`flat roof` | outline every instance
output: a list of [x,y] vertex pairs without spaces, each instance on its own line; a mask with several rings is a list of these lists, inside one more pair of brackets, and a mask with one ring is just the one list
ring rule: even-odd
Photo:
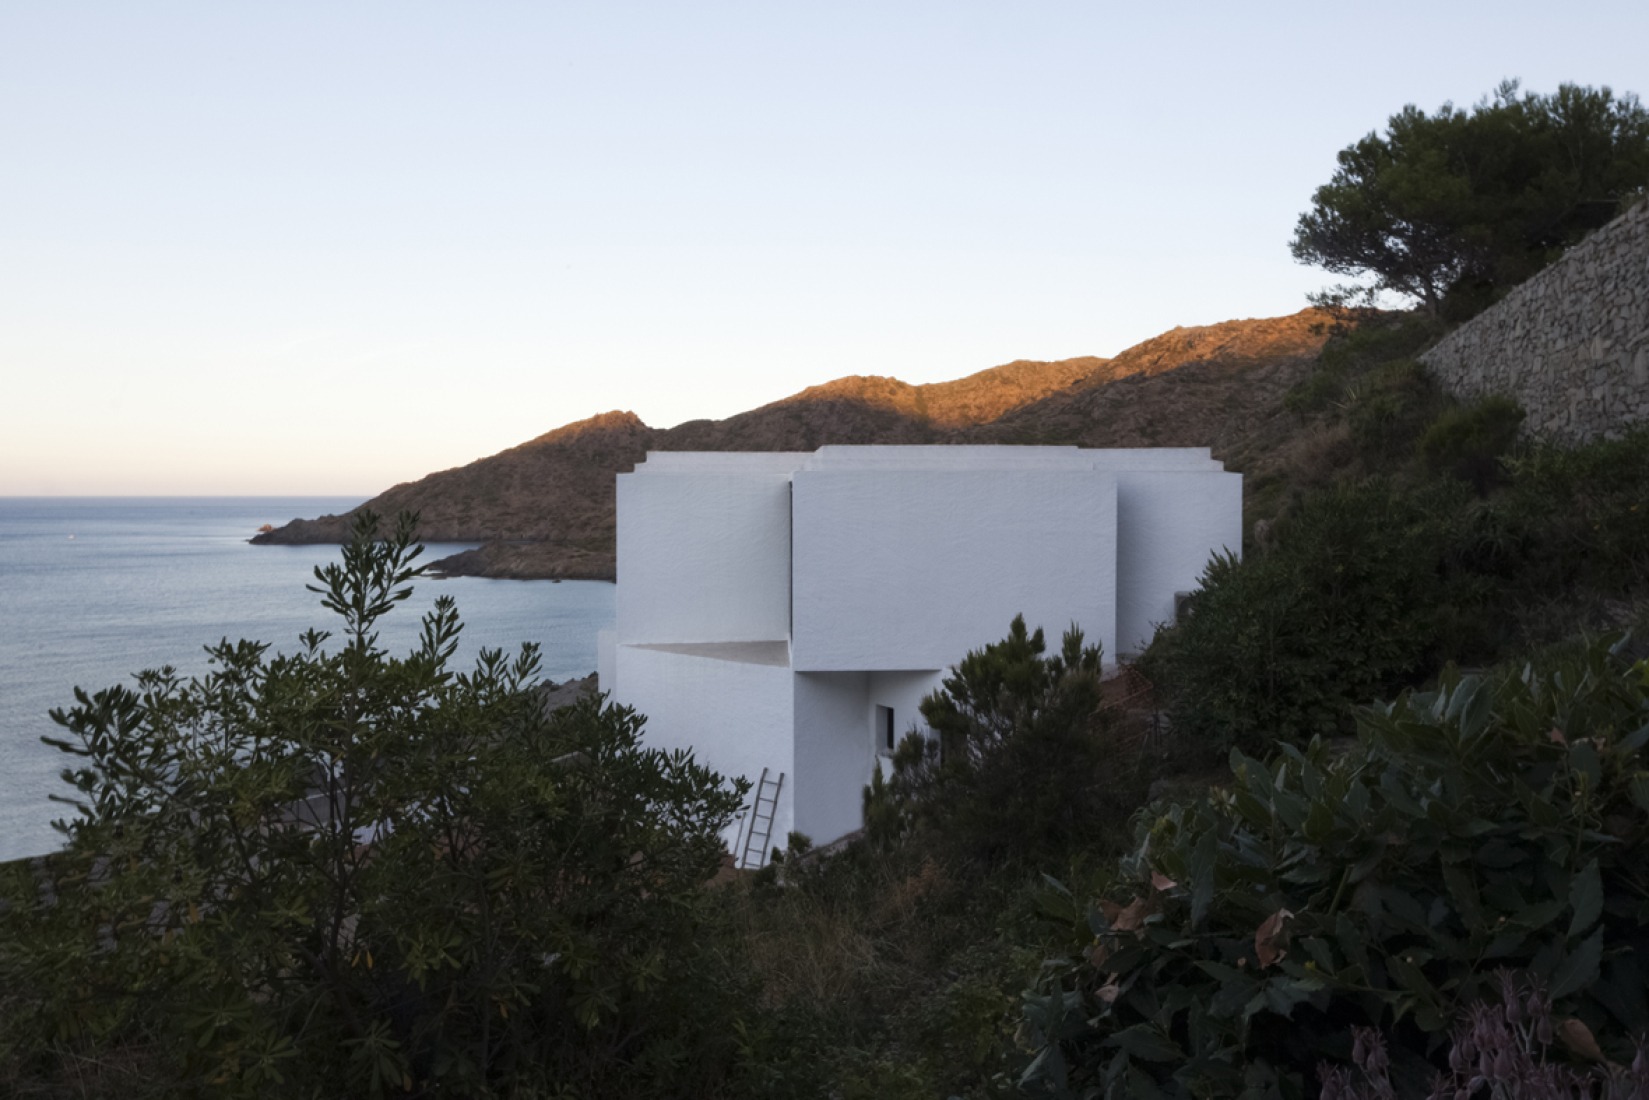
[[1223,472],[1223,463],[1213,459],[1209,448],[1081,448],[1073,446],[958,445],[889,445],[828,445],[811,452],[651,452],[633,469],[636,474],[722,474],[788,477],[801,470],[899,470],[944,471],[1044,469],[1058,470]]
[[812,452],[663,452],[649,451],[643,462],[637,464],[633,472],[639,474],[691,472],[696,473],[726,472],[739,474],[768,473],[782,476],[790,474],[805,464],[812,456]]

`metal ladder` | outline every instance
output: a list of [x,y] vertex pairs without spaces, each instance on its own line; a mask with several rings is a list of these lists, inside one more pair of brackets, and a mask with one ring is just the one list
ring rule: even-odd
[[778,773],[777,780],[769,781],[769,769],[764,767],[756,788],[755,796],[751,806],[749,828],[740,851],[736,866],[740,869],[758,869],[764,865],[767,859],[771,834],[784,779],[784,773]]

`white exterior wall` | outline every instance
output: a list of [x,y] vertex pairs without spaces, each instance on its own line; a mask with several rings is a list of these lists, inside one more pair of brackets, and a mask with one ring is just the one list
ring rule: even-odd
[[649,717],[646,743],[665,750],[684,749],[728,777],[784,772],[785,786],[769,843],[780,846],[791,829],[826,844],[862,826],[862,792],[878,762],[883,733],[875,708],[892,707],[897,737],[921,723],[918,704],[967,652],[1003,638],[1016,613],[1056,642],[1073,619],[1114,660],[1142,649],[1157,624],[1171,619],[1175,593],[1195,588],[1212,553],[1241,549],[1241,481],[1201,448],[1087,451],[1069,447],[828,447],[811,454],[659,453],[618,480],[618,587],[616,629],[599,640],[600,687]]
[[[773,843],[782,845],[793,824],[795,780],[793,676],[786,666],[724,660],[622,645],[616,648],[616,699],[647,716],[644,738],[648,747],[669,751],[690,749],[699,763],[707,765],[729,778],[745,776],[755,785],[765,766],[772,774],[785,773],[785,781],[773,827]],[[730,849],[735,841],[735,827],[726,834]]]
[[794,828],[818,844],[826,844],[862,827],[862,792],[874,762],[867,721],[867,674],[858,672],[798,674],[794,676],[795,781]]
[[900,670],[948,667],[969,650],[1004,637],[1015,614],[1059,634],[1074,620],[1110,654],[1115,652],[1116,486],[1111,474],[1071,468],[983,469],[803,469],[794,474],[792,665],[797,671]]
[[918,707],[922,698],[940,685],[942,674],[936,671],[876,673],[846,672],[796,674],[795,692],[796,829],[822,845],[863,827],[863,790],[880,761],[883,731],[877,726],[877,706],[893,708],[897,738],[901,739],[913,726],[926,733]]
[[[920,713],[920,704],[923,698],[940,687],[949,667],[962,659],[966,651],[955,655],[947,665],[946,671],[930,670],[903,672],[880,672],[869,675],[866,719],[873,748],[879,756],[885,751],[883,738],[885,731],[877,727],[876,707],[890,707],[894,713],[895,745],[914,729],[923,735],[930,732]],[[998,638],[989,639],[969,648],[978,648],[1007,634],[1006,623]]]
[[616,631],[612,629],[598,631],[597,638],[598,659],[597,666],[597,691],[612,693],[616,684]]
[[768,461],[742,473],[683,469],[667,473],[642,469],[617,477],[617,554],[616,629],[619,642],[711,642],[785,639],[789,631],[790,543],[790,486],[787,466]]
[[1117,647],[1106,649],[1106,656],[1132,657],[1143,651],[1159,625],[1173,620],[1175,592],[1195,590],[1212,555],[1227,550],[1240,554],[1242,542],[1241,475],[1208,471],[1191,472],[1135,470],[1117,473]]

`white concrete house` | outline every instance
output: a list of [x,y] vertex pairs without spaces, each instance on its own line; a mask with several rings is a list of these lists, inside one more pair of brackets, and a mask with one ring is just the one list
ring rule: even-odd
[[921,446],[828,446],[812,453],[655,453],[617,481],[617,623],[600,641],[600,688],[648,716],[647,737],[658,748],[691,748],[699,759],[727,775],[785,777],[769,832],[776,845],[793,829],[825,844],[861,827],[862,789],[894,738],[923,727],[917,704],[967,652],[1004,637],[1015,614],[1056,639],[1073,621],[1112,658],[1137,653],[1174,613],[1176,594],[1194,589],[1211,555],[1241,545],[1241,479],[1201,449],[1086,450],[1073,447]]

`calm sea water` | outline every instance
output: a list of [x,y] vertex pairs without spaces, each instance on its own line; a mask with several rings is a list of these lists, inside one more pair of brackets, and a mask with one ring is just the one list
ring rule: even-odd
[[[310,627],[332,629],[336,620],[305,587],[317,563],[336,559],[336,547],[252,547],[245,541],[261,524],[348,510],[357,498],[0,498],[0,860],[36,854],[58,846],[50,821],[64,812],[46,796],[68,789],[57,776],[68,758],[38,740],[61,731],[46,716],[50,708],[71,706],[75,685],[90,691],[129,681],[136,671],[169,664],[188,674],[206,670],[203,646],[226,637],[268,641],[274,649],[296,650],[298,634]],[[524,640],[541,644],[544,676],[557,680],[586,675],[596,668],[596,633],[613,622],[613,586],[600,582],[529,582],[457,578],[425,581],[383,622],[382,643],[393,652],[413,648],[421,615],[440,593],[453,595],[466,626],[455,661],[467,668],[481,647],[517,648]],[[425,561],[463,548],[430,545]]]

